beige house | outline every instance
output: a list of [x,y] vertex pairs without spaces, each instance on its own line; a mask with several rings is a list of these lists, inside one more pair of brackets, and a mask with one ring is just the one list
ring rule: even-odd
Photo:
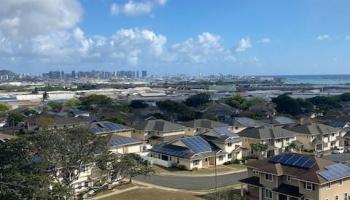
[[167,144],[163,144],[155,146],[150,150],[149,158],[145,158],[152,163],[166,167],[176,167],[183,168],[189,170],[196,168],[198,169],[222,164],[226,162],[225,157],[225,153],[223,153],[215,146],[210,143],[199,136],[193,136],[189,137],[184,137]]
[[205,119],[196,119],[198,120],[194,120],[187,122],[181,123],[186,127],[188,127],[188,129],[186,129],[186,135],[190,135],[191,136],[195,135],[196,132],[202,132],[209,131],[215,128],[228,127],[229,125],[219,122],[211,120]]
[[225,128],[214,129],[196,136],[184,137],[171,142],[155,146],[150,150],[150,155],[147,159],[153,163],[166,167],[175,167],[184,168],[188,170],[204,168],[217,165],[221,165],[230,161],[242,159],[241,142],[239,136],[231,132],[227,127]]
[[251,128],[261,127],[267,125],[267,124],[260,121],[255,120],[250,118],[244,117],[237,117],[233,119],[232,129],[234,133],[238,133],[244,130],[244,129]]
[[299,154],[286,154],[274,157],[270,160],[257,160],[247,164],[248,172],[248,177],[240,181],[242,184],[241,191],[241,195],[249,198],[247,199],[272,200],[348,200],[350,193],[350,167],[347,165],[330,161],[312,156],[307,156]]
[[139,123],[134,126],[135,130],[131,137],[144,141],[148,141],[152,144],[159,144],[164,142],[168,142],[181,137],[185,136],[186,127],[185,127],[181,125],[164,120],[158,119],[154,120],[147,120],[141,123]]
[[262,144],[267,145],[266,151],[260,152],[262,154],[258,156],[266,158],[283,153],[292,142],[296,140],[296,134],[295,132],[284,129],[280,126],[266,126],[262,127],[257,127],[247,128],[237,134],[241,137],[242,143],[242,147],[247,150],[248,154],[254,153],[251,147],[252,144]]
[[138,154],[143,152],[143,142],[139,140],[130,137],[126,137],[117,135],[112,135],[109,144],[110,144],[109,149],[112,153],[119,154],[126,154],[131,153]]
[[303,144],[303,148],[307,150],[313,150],[322,152],[331,150],[336,147],[344,146],[342,137],[343,137],[341,130],[330,126],[318,123],[308,123],[306,124],[299,124],[283,127],[286,129],[297,133],[296,135],[296,139]]

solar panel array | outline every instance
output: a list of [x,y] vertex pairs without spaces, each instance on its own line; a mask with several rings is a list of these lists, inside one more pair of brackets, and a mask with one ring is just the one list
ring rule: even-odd
[[338,163],[325,167],[327,169],[320,172],[319,171],[319,175],[326,179],[327,181],[331,181],[338,180],[343,178],[350,177],[350,167],[344,164],[340,163]]
[[190,150],[184,149],[180,149],[180,148],[173,145],[164,145],[160,146],[155,146],[155,147],[151,149],[151,151],[168,155],[177,157],[186,158],[190,157],[194,154],[189,151]]
[[198,136],[195,136],[191,137],[181,138],[181,141],[189,148],[194,152],[197,153],[208,152],[212,151],[212,148],[210,144],[205,140],[202,137]]
[[118,124],[110,122],[99,122],[95,124],[93,124],[93,127],[91,129],[92,132],[96,134],[111,132],[116,132],[121,130],[125,130],[126,128],[125,126]]
[[122,146],[130,144],[136,144],[141,142],[133,138],[123,137],[115,137],[113,138],[112,138],[110,142],[112,146]]
[[273,157],[270,161],[274,163],[279,163],[283,165],[286,165],[294,167],[309,169],[313,167],[315,164],[315,160],[311,158],[313,157],[297,154],[281,154],[283,155],[278,155]]

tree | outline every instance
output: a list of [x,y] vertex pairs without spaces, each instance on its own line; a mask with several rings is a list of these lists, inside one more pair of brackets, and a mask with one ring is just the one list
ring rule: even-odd
[[42,97],[42,101],[44,101],[48,100],[49,96],[49,95],[45,90]]
[[225,103],[231,106],[232,107],[240,109],[242,109],[244,102],[245,104],[246,99],[244,98],[239,95],[235,95],[235,96],[229,98],[225,100]]
[[0,103],[0,112],[6,112],[10,110],[10,105],[9,105],[5,103]]
[[148,106],[148,104],[141,100],[135,100],[131,101],[131,102],[129,106],[132,108],[136,109],[147,108]]
[[188,106],[194,107],[198,107],[203,105],[209,102],[210,102],[210,95],[205,93],[202,93],[198,94],[191,96],[190,97],[186,99],[184,103]]
[[276,110],[280,113],[284,113],[292,115],[296,116],[294,115],[302,114],[302,110],[300,105],[299,102],[292,98],[288,95],[286,94],[284,94],[272,99],[272,102],[276,104]]
[[57,197],[63,198],[64,197],[68,197],[67,194],[68,189],[61,186],[59,183],[55,182],[47,172],[46,166],[42,162],[38,162],[35,158],[35,154],[36,150],[34,145],[24,138],[17,138],[4,143],[0,143],[0,199],[58,199]]
[[167,100],[163,101],[157,102],[157,106],[162,110],[165,111],[167,116],[164,116],[168,119],[174,119],[182,121],[187,121],[199,118],[201,117],[201,114],[200,113],[195,111],[191,108],[185,105],[184,103],[172,101],[170,100]]
[[345,93],[340,95],[340,100],[344,102],[350,101],[350,93]]
[[81,101],[79,99],[75,98],[72,98],[70,99],[64,103],[64,107],[69,108],[79,108],[77,107],[81,106]]
[[49,131],[44,131],[34,135],[30,139],[39,151],[39,153],[49,166],[51,170],[50,174],[58,181],[66,187],[70,188],[72,184],[79,176],[82,170],[86,166],[90,166],[96,161],[96,155],[102,152],[105,152],[107,148],[107,142],[110,137],[99,137],[92,133],[88,129],[82,128],[75,128],[77,129],[59,130],[55,132]]
[[303,144],[301,142],[297,141],[294,141],[290,143],[287,148],[288,151],[292,151],[292,150],[296,151],[301,152],[303,148]]
[[63,105],[64,107],[63,103],[59,102],[51,101],[49,101],[47,105],[48,105],[51,110],[55,112],[61,112],[63,109]]
[[22,122],[24,121],[24,117],[21,113],[13,112],[11,113],[9,113],[7,117],[7,122],[8,126],[13,127],[18,125]]
[[263,155],[261,154],[268,149],[268,145],[267,144],[255,143],[254,144],[250,144],[251,149],[254,155],[258,158],[259,158]]
[[93,94],[86,97],[82,97],[79,99],[81,102],[82,107],[85,109],[92,109],[93,107],[102,106],[107,107],[111,105],[112,103],[112,99],[104,95],[97,95]]
[[118,173],[121,178],[122,179],[129,178],[129,182],[131,182],[133,177],[135,177],[139,175],[147,175],[154,172],[154,171],[147,161],[143,160],[139,155],[135,154],[126,154],[122,155],[119,161],[120,162],[116,162],[114,167]]

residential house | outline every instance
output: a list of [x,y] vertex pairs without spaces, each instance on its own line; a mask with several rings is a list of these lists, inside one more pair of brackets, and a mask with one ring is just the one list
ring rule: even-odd
[[166,143],[154,146],[150,151],[150,156],[145,158],[152,163],[166,167],[176,167],[183,168],[188,170],[204,168],[211,166],[220,165],[226,162],[226,153],[221,151],[217,146],[210,142],[206,141],[203,137],[199,136],[190,136],[188,137],[184,137],[173,141],[169,143]]
[[112,135],[109,144],[109,148],[112,153],[119,154],[126,154],[130,153],[139,154],[143,152],[143,142],[139,140],[129,137],[122,136],[118,135]]
[[[296,134],[295,132],[284,129],[280,126],[265,126],[263,127],[254,127],[245,129],[237,134],[242,138],[242,147],[248,150],[252,155],[256,153],[260,153],[259,157],[269,157],[280,154],[286,151],[286,149],[292,142],[296,140]],[[267,145],[267,150],[260,152],[254,152],[251,146],[251,145],[255,144],[262,144]]]
[[89,126],[90,130],[95,134],[98,135],[102,135],[109,134],[122,136],[127,137],[132,137],[132,135],[134,131],[134,129],[123,125],[107,121],[102,121],[98,122],[92,122]]
[[240,111],[241,110],[232,107],[226,104],[222,103],[214,103],[209,105],[206,108],[200,112],[208,116],[212,116],[216,118],[219,122],[225,123],[229,123],[232,121],[232,117],[239,115]]
[[299,124],[286,126],[283,128],[297,133],[296,135],[296,139],[303,144],[303,148],[306,150],[312,150],[319,151],[323,152],[332,150],[332,148],[336,147],[343,146],[342,132],[339,129],[323,124],[311,122],[312,123]]
[[247,165],[248,177],[239,181],[242,183],[241,194],[249,199],[254,199],[283,200],[339,200],[343,199],[348,200],[350,193],[350,166],[343,164],[334,162],[313,156],[309,156],[298,154],[283,154],[271,158],[270,160],[258,160],[250,162]]
[[283,116],[275,116],[277,117],[273,117],[272,122],[272,124],[277,125],[287,125],[296,124],[297,122],[297,121],[289,117]]
[[160,119],[156,119],[158,120],[150,120],[144,121],[133,126],[135,128],[135,132],[132,135],[132,137],[140,140],[144,140],[149,142],[152,144],[157,144],[174,140],[175,139],[185,136],[185,132],[187,128],[181,125]]
[[186,130],[186,134],[189,135],[193,135],[197,132],[203,132],[208,131],[215,128],[226,127],[230,126],[229,125],[216,121],[205,119],[196,119],[198,120],[194,120],[187,122],[181,124],[189,128]]
[[238,133],[247,128],[255,127],[259,127],[267,125],[266,123],[260,121],[245,117],[235,117],[233,121],[233,131],[236,133]]
[[200,134],[204,139],[214,144],[220,149],[221,153],[225,153],[225,157],[226,161],[240,160],[244,157],[243,153],[242,144],[241,138],[228,127],[220,127],[218,128],[214,128],[210,130],[204,132]]

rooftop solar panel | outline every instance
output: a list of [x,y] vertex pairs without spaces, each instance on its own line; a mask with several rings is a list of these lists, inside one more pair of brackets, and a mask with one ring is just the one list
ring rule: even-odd
[[194,152],[197,153],[206,152],[210,152],[212,150],[210,144],[202,138],[198,136],[193,136],[195,137],[191,137],[183,138],[180,140]]
[[313,167],[315,165],[315,161],[309,157],[304,155],[294,154],[284,154],[282,155],[274,156],[270,161],[274,163],[279,163],[283,165],[286,165],[294,167],[304,168],[308,169]]
[[331,181],[332,181],[344,178],[350,177],[350,167],[344,164],[340,163],[337,163],[326,167],[325,166],[325,170],[324,170],[320,172],[319,171],[319,175],[326,179],[326,180]]

